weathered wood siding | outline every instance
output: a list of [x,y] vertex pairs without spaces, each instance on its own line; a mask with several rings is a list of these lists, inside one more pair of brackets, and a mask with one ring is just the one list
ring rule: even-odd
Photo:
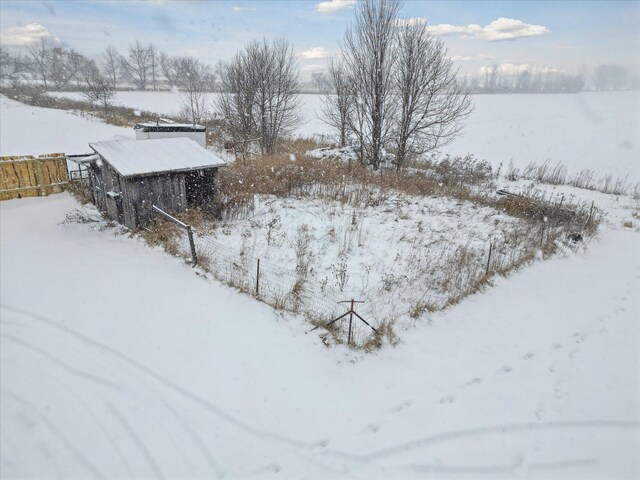
[[156,214],[153,210],[153,204],[168,213],[179,213],[191,206],[204,206],[213,198],[215,190],[216,169],[208,169],[203,171],[167,173],[158,175],[124,178],[103,159],[101,166],[93,165],[89,168],[89,181],[95,205],[101,211],[106,213],[109,218],[130,228],[145,226],[153,222]]
[[100,167],[93,165],[90,170],[90,184],[92,189],[95,206],[101,211],[105,212],[110,219],[120,223],[126,224],[123,214],[124,194],[124,179],[109,165],[104,161]]
[[61,153],[54,153],[37,157],[29,156],[6,156],[0,157],[0,200],[47,195],[64,191],[68,183],[68,174],[65,154]]
[[172,173],[155,176],[136,177],[125,179],[124,196],[124,207],[125,225],[143,226],[152,222],[155,215],[151,206],[155,205],[163,210],[172,213],[184,211],[187,206],[186,200],[185,173]]

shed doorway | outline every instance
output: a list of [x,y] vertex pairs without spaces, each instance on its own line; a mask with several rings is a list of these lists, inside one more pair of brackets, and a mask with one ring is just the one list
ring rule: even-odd
[[186,174],[185,179],[185,184],[187,207],[200,207],[205,208],[211,205],[211,201],[215,193],[215,188],[216,170],[201,170],[199,171]]

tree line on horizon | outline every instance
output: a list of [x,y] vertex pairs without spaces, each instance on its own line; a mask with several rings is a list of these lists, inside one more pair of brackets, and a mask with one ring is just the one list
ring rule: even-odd
[[[356,5],[354,19],[340,43],[340,54],[328,62],[328,72],[313,74],[313,82],[323,95],[320,118],[334,130],[337,146],[353,148],[360,162],[377,170],[390,159],[399,171],[410,160],[450,143],[461,132],[465,120],[472,110],[471,93],[541,93],[582,91],[586,85],[587,72],[584,68],[576,75],[529,67],[508,75],[497,66],[485,67],[482,77],[462,76],[454,65],[442,40],[430,33],[425,23],[403,21],[399,18],[400,0],[364,0]],[[229,60],[221,62],[214,68],[189,55],[169,56],[153,44],[134,41],[123,55],[111,45],[95,60],[43,38],[27,47],[27,54],[12,55],[0,47],[0,79],[3,83],[35,85],[45,90],[79,89],[88,100],[108,113],[117,89],[125,85],[140,90],[178,89],[182,92],[183,106],[181,116],[193,123],[205,122],[215,118],[224,138],[244,160],[257,148],[263,154],[275,153],[281,139],[292,134],[302,118],[299,94],[302,86],[294,45],[286,38],[249,42]],[[593,73],[593,86],[598,90],[637,88],[638,84],[624,67],[603,64]],[[207,98],[207,92],[218,92],[212,105]]]
[[[95,66],[113,88],[148,90],[184,89],[195,69],[210,92],[219,91],[222,86],[219,80],[219,65],[213,67],[189,55],[172,56],[160,51],[153,42],[145,43],[135,39],[122,54],[113,46],[106,47],[95,59],[91,59],[72,48],[56,45],[52,40],[43,37],[26,48],[27,53],[11,53],[4,47],[0,46],[0,82],[16,82],[28,80],[39,82],[46,90],[67,90],[71,88],[80,88],[83,82],[82,75],[87,65]],[[515,72],[506,72],[500,64],[485,65],[479,73],[459,75],[459,81],[473,93],[563,93],[595,90],[600,91],[635,90],[640,88],[640,79],[623,66],[616,64],[602,64],[591,70],[583,66],[575,74],[542,67],[523,66]],[[306,90],[324,94],[333,90],[329,68],[324,72],[314,72],[306,86]]]

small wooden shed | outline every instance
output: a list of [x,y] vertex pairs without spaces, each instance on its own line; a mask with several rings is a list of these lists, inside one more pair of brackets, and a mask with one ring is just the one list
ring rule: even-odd
[[131,228],[140,227],[151,223],[154,217],[153,205],[168,212],[177,213],[196,206],[208,207],[215,194],[215,184],[217,169],[226,164],[223,160],[188,138],[169,138],[140,141],[128,139],[89,143],[95,154],[85,159],[84,163],[88,166],[90,186],[95,206],[101,211],[105,212],[109,218]]

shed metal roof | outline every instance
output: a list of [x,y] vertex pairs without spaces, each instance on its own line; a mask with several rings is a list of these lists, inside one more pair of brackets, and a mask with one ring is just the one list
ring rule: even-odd
[[141,141],[126,139],[89,143],[90,147],[97,153],[123,177],[131,177],[164,173],[213,168],[225,165],[225,161],[210,152],[189,138],[180,137],[176,138],[153,139]]
[[207,127],[198,124],[180,123],[151,122],[150,122],[136,123],[133,129],[138,130],[156,132],[205,132]]

